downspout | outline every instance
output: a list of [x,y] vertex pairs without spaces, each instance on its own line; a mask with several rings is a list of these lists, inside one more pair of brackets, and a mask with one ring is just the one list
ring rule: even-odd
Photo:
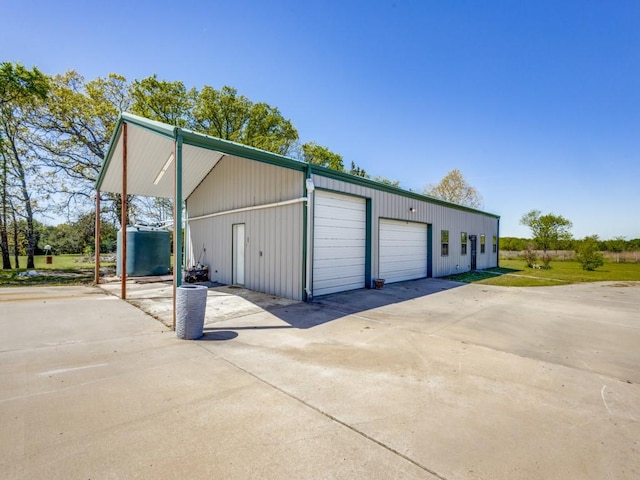
[[313,211],[312,209],[313,195],[315,188],[311,175],[311,167],[309,164],[306,169],[306,175],[304,188],[306,200],[306,222],[304,235],[305,263],[305,301],[309,302],[313,300],[312,283],[312,249],[309,245],[313,246],[312,235]]
[[499,244],[500,238],[500,217],[498,217],[497,222],[496,244],[496,265],[498,269],[500,266],[499,258],[500,250]]

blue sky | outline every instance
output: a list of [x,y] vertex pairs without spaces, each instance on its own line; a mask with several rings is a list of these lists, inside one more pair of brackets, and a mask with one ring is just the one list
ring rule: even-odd
[[637,0],[591,1],[308,1],[107,2],[2,0],[0,26],[0,59],[37,67],[50,75],[74,69],[90,79],[116,71],[130,80],[156,74],[163,80],[181,80],[192,87],[231,85],[253,101],[264,101],[276,107],[297,126],[302,142],[316,141],[372,173],[400,181],[403,188],[421,192],[426,184],[437,182],[455,167],[483,194],[484,209],[500,215],[502,236],[530,236],[518,219],[531,208],[560,214],[572,220],[574,237],[596,234],[605,239],[620,235],[630,238],[640,238],[640,4]]

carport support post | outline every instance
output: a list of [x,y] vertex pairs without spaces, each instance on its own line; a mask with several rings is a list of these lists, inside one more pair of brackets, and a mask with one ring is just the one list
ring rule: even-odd
[[95,225],[95,249],[95,275],[94,282],[98,285],[100,282],[99,274],[100,270],[100,236],[101,232],[100,213],[100,190],[97,190],[96,195]]
[[123,154],[122,163],[123,167],[122,176],[121,219],[121,299],[126,300],[126,278],[127,274],[126,270],[127,260],[127,212],[128,208],[127,195],[127,123],[123,123]]
[[173,256],[173,300],[172,325],[174,332],[176,328],[176,303],[177,287],[181,286],[182,258],[182,150],[183,138],[181,134],[178,134],[174,146],[175,165],[174,186],[175,190],[174,195],[174,222],[173,243],[174,247]]

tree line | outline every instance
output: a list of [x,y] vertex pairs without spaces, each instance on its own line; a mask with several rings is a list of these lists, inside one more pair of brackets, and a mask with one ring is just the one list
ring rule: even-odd
[[[48,76],[36,67],[28,68],[18,63],[2,62],[0,66],[0,249],[3,269],[11,269],[11,249],[25,248],[27,257],[27,268],[34,268],[33,256],[38,251],[37,219],[45,219],[55,214],[78,220],[92,210],[95,184],[119,115],[124,111],[166,123],[367,178],[372,176],[352,161],[348,169],[340,155],[315,142],[301,143],[296,127],[275,107],[263,102],[253,102],[231,86],[188,88],[183,82],[163,80],[154,75],[130,81],[116,72],[90,81],[74,70]],[[166,220],[171,216],[172,206],[170,200],[137,198],[128,198],[128,218],[150,222]],[[102,199],[102,225],[120,226],[122,200],[119,195],[105,194]],[[396,187],[398,182],[375,176],[376,181]]]
[[[623,237],[614,237],[613,239],[603,240],[596,236],[596,245],[599,251],[617,253],[635,251],[640,251],[640,238],[632,239],[626,239]],[[509,237],[501,237],[499,240],[499,248],[503,251],[511,251],[518,252],[526,250],[529,245],[533,245],[535,249],[539,247],[531,238]],[[562,250],[575,251],[583,239],[568,238],[557,242],[552,250]]]
[[[34,254],[38,255],[51,254],[55,255],[76,254],[93,255],[95,232],[95,213],[91,212],[80,216],[76,221],[54,225],[47,225],[35,219],[33,225],[35,245]],[[21,267],[20,257],[27,255],[28,241],[25,235],[26,227],[24,220],[17,220],[16,225],[10,224],[11,233],[8,240],[8,246],[16,269]],[[113,224],[107,223],[101,227],[101,254],[115,252],[117,243],[117,229]]]
[[[508,251],[522,251],[528,267],[549,268],[552,257],[549,250],[567,250],[574,251],[576,260],[581,263],[584,270],[593,270],[603,265],[604,261],[603,251],[620,252],[627,250],[636,250],[640,245],[640,238],[628,241],[622,237],[601,241],[597,235],[587,236],[580,240],[574,239],[570,231],[573,225],[571,221],[563,216],[552,213],[543,214],[540,210],[535,209],[523,214],[519,223],[526,226],[531,230],[532,240],[509,237],[501,238],[499,245],[501,250]],[[536,249],[542,250],[541,256]],[[541,266],[536,262],[541,260]]]
[[[313,141],[301,143],[296,127],[275,107],[263,102],[253,102],[231,86],[187,88],[183,82],[162,80],[155,75],[130,81],[116,73],[90,80],[73,70],[61,74],[47,75],[35,67],[29,69],[18,63],[0,62],[0,251],[3,269],[10,269],[12,254],[16,268],[19,254],[27,254],[27,268],[34,268],[34,255],[42,251],[43,232],[48,232],[49,243],[60,253],[79,253],[78,238],[84,238],[81,250],[94,248],[93,237],[77,235],[69,228],[87,232],[87,220],[93,212],[94,188],[119,114],[126,111],[151,119],[291,157],[309,163],[356,175],[396,187],[400,182],[373,176],[352,161],[348,167],[340,155]],[[532,228],[532,241],[507,237],[499,239],[501,250],[526,250],[529,243],[544,251],[543,260],[548,259],[547,249],[576,249],[580,241],[573,239],[569,232],[572,223],[560,216],[534,210],[522,216],[521,223]],[[426,185],[423,193],[448,201],[476,208],[483,206],[481,194],[468,183],[459,170],[453,169],[437,184]],[[171,220],[173,208],[170,199],[129,197],[127,216],[131,223],[159,223]],[[122,200],[118,194],[104,194],[101,203],[102,234],[101,245],[112,246],[111,235],[120,227]],[[604,241],[588,236],[603,251],[620,251],[638,248],[638,239],[627,241],[620,237]],[[64,215],[70,221],[53,229],[44,228],[42,221],[53,215]]]

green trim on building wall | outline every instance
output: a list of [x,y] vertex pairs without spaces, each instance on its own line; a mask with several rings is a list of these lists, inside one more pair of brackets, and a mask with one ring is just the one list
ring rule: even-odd
[[176,245],[174,259],[174,270],[173,274],[176,279],[176,286],[181,286],[182,280],[183,250],[182,239],[183,241],[182,220],[182,169],[183,165],[182,152],[182,136],[178,134],[176,141],[176,168],[175,197],[175,209],[174,230],[176,233],[174,236],[174,241]]
[[427,260],[427,278],[433,278],[433,257],[434,253],[433,251],[432,228],[432,224],[427,224],[427,247],[428,251]]
[[365,285],[367,289],[372,287],[372,231],[373,226],[372,217],[372,202],[371,198],[366,198],[366,228],[365,261]]
[[500,251],[499,245],[500,235],[500,218],[498,218],[497,220],[496,243],[497,241],[496,258],[496,268],[500,267],[499,257]]
[[387,185],[362,177],[343,172],[333,170],[315,165],[311,165],[312,171],[318,175],[353,184],[417,200],[439,205],[458,210],[485,215],[499,219],[499,215],[448,202],[432,197],[405,190],[400,188]]

